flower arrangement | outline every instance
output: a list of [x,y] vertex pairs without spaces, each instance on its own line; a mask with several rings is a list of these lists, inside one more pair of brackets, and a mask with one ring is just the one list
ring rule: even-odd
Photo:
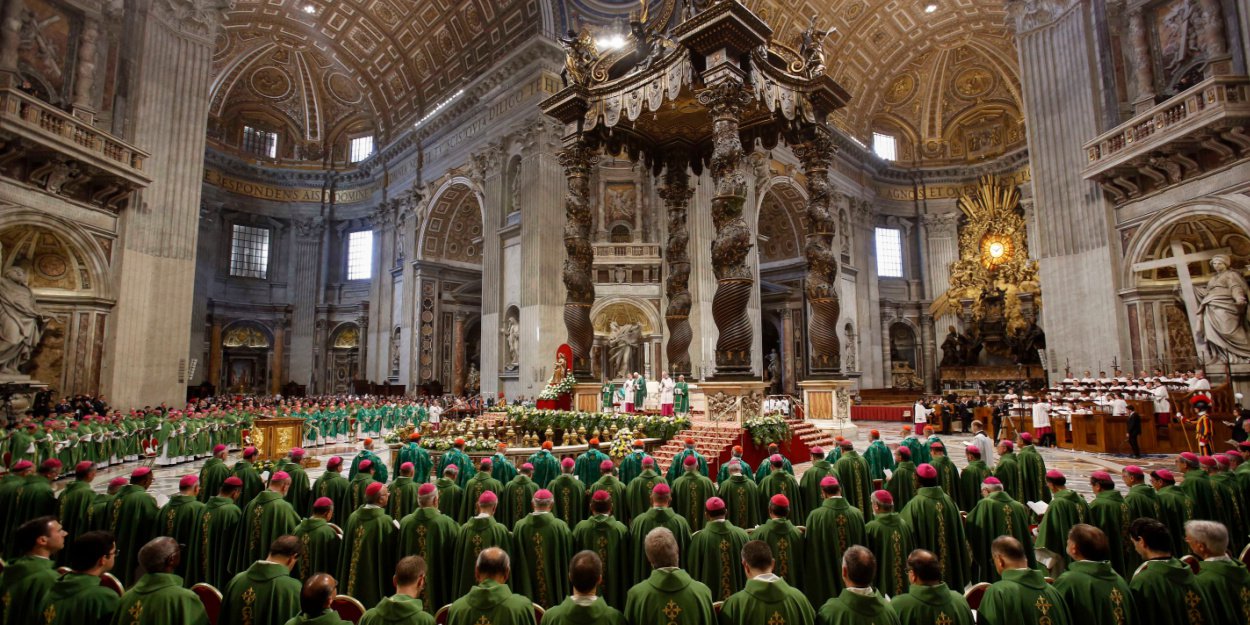
[[790,428],[785,419],[778,415],[766,415],[746,420],[744,424],[756,446],[764,447],[771,443],[781,444],[790,441]]
[[[466,453],[479,452],[494,452],[500,442],[497,438],[474,438],[476,439],[466,440],[464,448]],[[446,451],[452,449],[455,441],[455,437],[438,437],[436,438],[423,438],[420,444],[423,448],[439,451]]]
[[571,393],[574,389],[576,382],[574,377],[571,373],[566,375],[558,382],[554,384],[548,383],[538,397],[539,399],[548,400],[554,400]]
[[617,415],[612,413],[567,411],[531,408],[519,406],[506,406],[494,413],[504,412],[506,420],[512,427],[540,431],[548,429],[578,430],[583,428],[588,432],[596,430],[601,432],[624,429],[642,433],[645,437],[667,439],[671,438],[678,432],[691,427],[691,420],[685,416],[667,417],[652,415]]
[[618,462],[631,452],[634,439],[632,432],[629,428],[624,428],[618,431],[617,435],[612,441],[608,451],[608,456]]

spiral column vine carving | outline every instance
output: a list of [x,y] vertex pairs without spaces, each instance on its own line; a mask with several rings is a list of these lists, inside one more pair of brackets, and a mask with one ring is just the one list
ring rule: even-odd
[[840,267],[838,253],[833,244],[837,231],[837,222],[831,209],[833,190],[827,175],[836,149],[827,130],[817,128],[805,142],[794,147],[804,170],[808,195],[806,214],[809,225],[804,251],[807,263],[806,293],[811,310],[808,326],[810,349],[808,356],[809,372],[814,375],[827,375],[841,373],[840,341],[837,334],[837,325],[840,314],[838,287]]
[[667,308],[665,315],[669,336],[666,352],[669,370],[675,376],[692,374],[689,347],[693,337],[689,319],[692,303],[689,282],[691,267],[688,253],[689,233],[687,227],[687,208],[694,191],[689,184],[686,156],[682,154],[670,158],[667,163],[663,185],[658,191],[666,206],[668,218],[668,235],[665,256],[668,272],[666,284]]
[[592,150],[581,141],[575,140],[559,153],[559,161],[565,172],[567,183],[565,206],[566,214],[564,232],[564,241],[567,257],[562,268],[562,278],[567,291],[564,313],[564,320],[568,336],[567,341],[572,351],[574,372],[577,377],[587,379],[591,370],[591,350],[594,334],[590,311],[595,299],[595,288],[592,273],[594,251],[590,240],[591,216],[589,193],[589,172],[593,157]]

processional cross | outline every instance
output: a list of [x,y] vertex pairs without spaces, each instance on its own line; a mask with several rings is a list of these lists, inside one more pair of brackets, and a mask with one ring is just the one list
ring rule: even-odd
[[1231,250],[1227,247],[1190,253],[1186,253],[1181,240],[1172,240],[1170,246],[1172,256],[1155,260],[1136,263],[1132,265],[1132,271],[1139,273],[1165,267],[1174,267],[1180,282],[1181,296],[1185,306],[1191,330],[1194,334],[1196,345],[1205,345],[1205,341],[1195,333],[1198,327],[1197,315],[1198,305],[1194,290],[1194,284],[1188,268],[1189,263],[1208,261],[1218,255],[1231,255]]

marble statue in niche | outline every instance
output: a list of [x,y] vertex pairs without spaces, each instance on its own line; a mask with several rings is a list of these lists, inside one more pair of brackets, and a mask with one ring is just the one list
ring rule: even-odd
[[29,287],[25,270],[19,267],[10,267],[0,278],[0,374],[20,374],[19,368],[29,361],[39,343],[47,318],[38,308],[33,292]]
[[632,363],[641,342],[642,332],[640,324],[636,323],[629,323],[621,324],[612,320],[609,330],[608,343],[610,347],[609,356],[611,360],[613,378],[621,378],[629,374],[633,368]]
[[510,311],[505,320],[501,332],[503,340],[504,355],[503,362],[503,369],[506,371],[514,371],[518,369],[519,365],[519,336],[520,332],[519,323],[514,311]]
[[1239,360],[1250,359],[1250,320],[1247,316],[1247,304],[1250,291],[1245,280],[1240,273],[1230,268],[1230,258],[1226,255],[1220,254],[1213,257],[1209,263],[1216,272],[1204,286],[1194,285],[1194,291],[1198,306],[1196,313],[1198,324],[1196,334],[1215,357]]

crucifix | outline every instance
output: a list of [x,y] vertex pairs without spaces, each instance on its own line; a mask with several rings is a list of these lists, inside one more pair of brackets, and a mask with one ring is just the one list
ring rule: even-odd
[[[1194,284],[1187,265],[1193,262],[1205,262],[1219,254],[1232,255],[1229,247],[1186,253],[1181,241],[1173,240],[1170,245],[1172,255],[1168,257],[1137,263],[1132,266],[1132,271],[1141,272],[1164,267],[1173,267],[1179,279],[1181,297],[1184,303],[1192,332],[1198,328],[1197,315],[1198,307],[1194,289]],[[1195,334],[1195,345],[1205,346],[1205,342]]]

